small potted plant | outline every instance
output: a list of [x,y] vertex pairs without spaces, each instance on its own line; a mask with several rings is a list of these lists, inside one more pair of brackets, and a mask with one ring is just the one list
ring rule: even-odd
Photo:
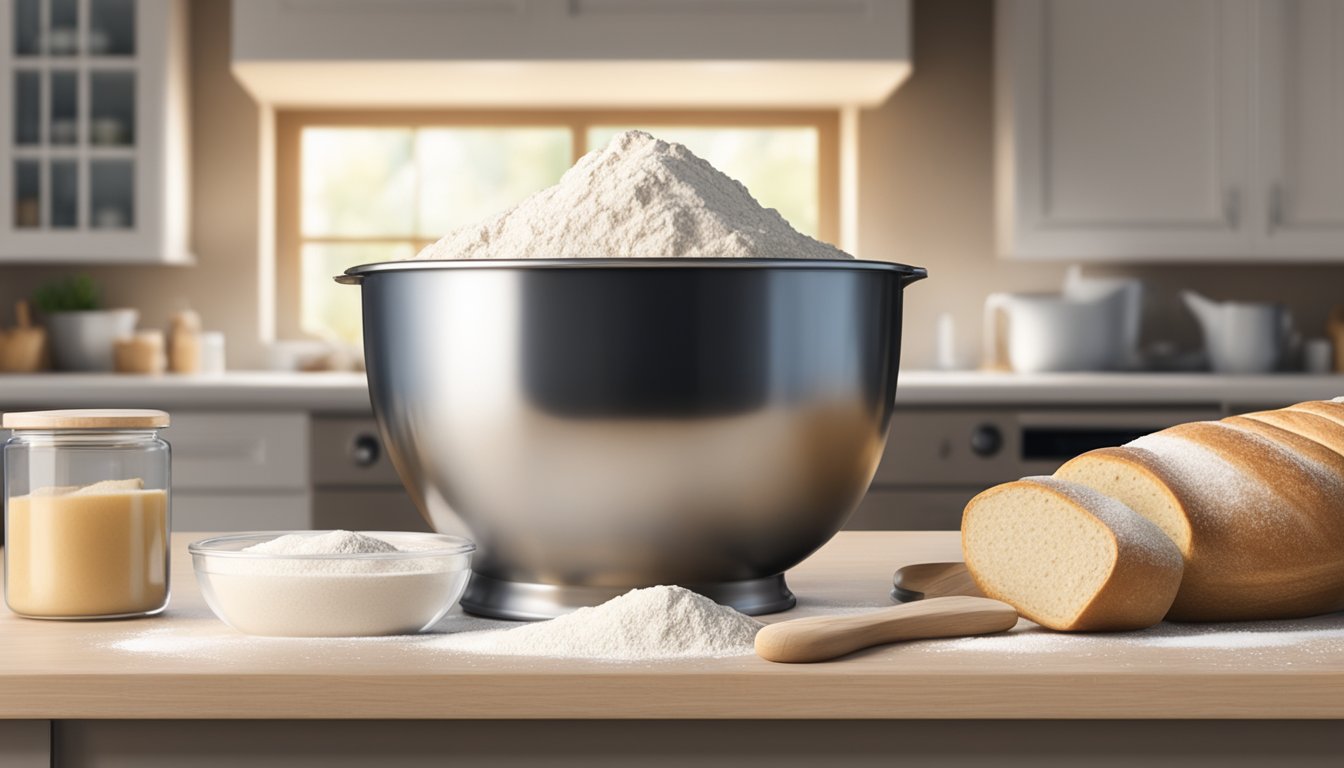
[[88,275],[79,275],[45,284],[34,294],[34,304],[42,314],[49,332],[53,363],[58,370],[75,371],[111,371],[114,367],[114,341],[133,333],[138,319],[138,311],[130,308],[101,309],[97,284]]

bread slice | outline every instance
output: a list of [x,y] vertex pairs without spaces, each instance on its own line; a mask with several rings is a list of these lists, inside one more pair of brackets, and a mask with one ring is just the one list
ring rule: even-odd
[[1163,529],[1178,546],[1186,561],[1184,577],[1168,619],[1195,621],[1255,620],[1309,616],[1344,609],[1344,473],[1339,457],[1323,445],[1248,418],[1248,424],[1203,421],[1182,425],[1132,441],[1127,447],[1088,452],[1068,462],[1056,472],[1056,477],[1084,485],[1121,501]]
[[1023,616],[1051,629],[1070,631],[1119,630],[1139,629],[1158,623],[1170,608],[1182,578],[1182,553],[1160,529],[1122,504],[1082,486],[1047,477],[1032,477],[994,487],[973,498],[965,508],[962,524],[962,544],[967,568],[985,595],[1012,604]]

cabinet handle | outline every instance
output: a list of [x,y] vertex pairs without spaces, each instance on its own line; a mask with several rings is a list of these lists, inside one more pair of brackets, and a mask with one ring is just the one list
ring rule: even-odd
[[1224,194],[1224,215],[1227,225],[1232,229],[1237,229],[1239,226],[1241,210],[1241,197],[1239,188],[1228,188]]
[[1268,190],[1267,210],[1268,220],[1268,229],[1272,232],[1280,228],[1283,222],[1283,189],[1281,183],[1274,183]]

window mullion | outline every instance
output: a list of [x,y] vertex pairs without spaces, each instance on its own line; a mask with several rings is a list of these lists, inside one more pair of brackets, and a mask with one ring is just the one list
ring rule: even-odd
[[421,213],[422,209],[421,201],[423,162],[421,154],[421,126],[411,126],[413,191],[412,198],[413,211],[412,216],[412,232],[418,237],[422,231]]

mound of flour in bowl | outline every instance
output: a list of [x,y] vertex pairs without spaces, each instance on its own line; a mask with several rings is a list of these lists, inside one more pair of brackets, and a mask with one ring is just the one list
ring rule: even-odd
[[552,620],[508,629],[448,635],[435,641],[437,648],[504,655],[561,657],[629,661],[698,657],[726,657],[753,653],[755,635],[762,623],[689,590],[673,586],[658,586],[634,590],[595,607],[586,607]]
[[844,259],[853,258],[834,247],[797,232],[776,210],[762,207],[741,183],[727,176],[680,144],[665,142],[638,130],[616,135],[606,147],[582,157],[556,185],[536,193],[518,205],[483,222],[459,228],[421,251],[415,259],[644,258],[700,257],[705,258]]
[[425,551],[441,548],[442,544],[431,542],[419,545],[399,547],[383,539],[352,531],[336,530],[319,534],[299,533],[285,535],[243,548],[242,553],[272,556],[267,558],[211,557],[207,569],[215,574],[276,575],[296,576],[348,574],[401,574],[450,570],[461,567],[454,559],[427,555],[423,557],[367,558],[341,556],[379,555]]
[[327,555],[383,553],[400,551],[397,547],[381,539],[355,532],[343,530],[335,530],[317,535],[303,534],[288,534],[244,548],[244,551],[280,555]]

